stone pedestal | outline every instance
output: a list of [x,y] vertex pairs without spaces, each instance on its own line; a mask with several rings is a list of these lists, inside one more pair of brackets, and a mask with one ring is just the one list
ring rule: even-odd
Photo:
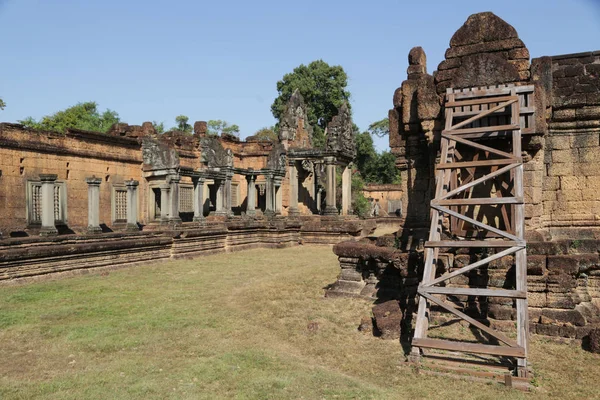
[[86,178],[85,180],[88,185],[88,223],[87,232],[93,234],[103,233],[99,223],[99,207],[100,191],[99,187],[103,179],[94,177]]
[[137,223],[138,211],[137,202],[138,204],[137,189],[140,183],[133,179],[128,181],[124,181],[127,188],[127,231],[139,231],[139,227]]
[[335,203],[336,201],[336,166],[334,157],[325,157],[327,179],[326,200],[326,206],[324,211],[324,215],[333,216],[338,216],[338,211]]
[[343,172],[342,177],[342,215],[349,215],[353,213],[351,207],[351,179],[352,173],[351,166],[346,166]]
[[193,201],[194,207],[194,215],[193,220],[196,222],[203,222],[204,220],[203,210],[204,194],[204,182],[205,182],[204,178],[196,178],[193,180],[194,186],[194,197]]
[[57,174],[40,174],[41,188],[41,198],[42,202],[41,213],[41,223],[40,236],[54,236],[58,234],[55,224],[54,207],[54,192],[55,182],[57,178]]
[[256,205],[256,194],[255,175],[247,175],[246,178],[248,184],[247,189],[247,196],[246,215],[251,216],[256,216],[256,211],[255,207]]
[[169,203],[170,207],[169,212],[169,222],[175,224],[181,224],[182,221],[179,215],[179,189],[180,177],[176,175],[170,177],[169,181],[170,191],[170,198]]
[[291,161],[288,168],[290,185],[289,197],[289,209],[288,214],[291,216],[295,216],[299,214],[298,203],[298,173],[295,161]]

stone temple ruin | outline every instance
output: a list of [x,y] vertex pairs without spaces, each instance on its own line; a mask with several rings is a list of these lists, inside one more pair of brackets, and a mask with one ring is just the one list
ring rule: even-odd
[[[206,122],[195,122],[193,134],[170,132],[158,136],[150,122],[139,126],[115,124],[107,134],[70,129],[65,132],[42,132],[7,123],[0,124],[0,238],[0,280],[5,280],[93,267],[109,267],[223,251],[231,251],[258,246],[279,247],[302,243],[334,244],[342,240],[359,238],[373,230],[376,222],[360,220],[351,214],[350,185],[350,165],[355,155],[352,122],[345,104],[328,126],[328,139],[325,150],[312,148],[312,129],[305,121],[306,109],[301,95],[296,91],[290,99],[282,122],[279,140],[272,142],[250,137],[245,141],[226,135],[219,137],[208,135]],[[340,166],[343,170],[341,216],[336,203],[336,170]]]
[[[327,295],[355,296],[376,300],[374,312],[376,327],[384,337],[399,338],[408,344],[413,340],[412,353],[418,360],[431,349],[512,356],[517,375],[527,376],[527,332],[583,340],[600,320],[600,165],[597,160],[600,149],[600,51],[530,59],[529,52],[514,28],[492,13],[473,14],[453,36],[444,59],[432,75],[428,74],[424,49],[415,46],[409,53],[408,77],[393,95],[393,109],[389,110],[391,148],[402,176],[402,200],[405,211],[398,233],[374,239],[340,243],[333,248],[340,260],[341,274]],[[427,324],[458,319],[479,324],[486,339],[477,344],[428,339]],[[504,341],[514,343],[501,332],[513,332],[518,327],[514,346],[489,346]],[[513,249],[501,255],[502,247]]]

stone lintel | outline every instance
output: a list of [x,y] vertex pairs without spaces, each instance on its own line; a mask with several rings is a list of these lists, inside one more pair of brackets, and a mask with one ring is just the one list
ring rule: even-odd
[[58,176],[57,174],[40,174],[39,177],[40,181],[43,182],[53,182],[57,180]]

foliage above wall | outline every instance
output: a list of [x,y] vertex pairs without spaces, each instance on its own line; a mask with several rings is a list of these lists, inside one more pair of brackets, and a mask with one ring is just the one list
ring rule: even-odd
[[96,102],[88,101],[90,102],[79,103],[62,111],[59,111],[51,115],[45,116],[38,121],[31,117],[17,121],[21,124],[29,128],[40,130],[46,130],[58,132],[64,132],[67,128],[72,128],[90,131],[106,132],[110,129],[112,125],[119,122],[119,116],[117,112],[108,109],[100,113]]

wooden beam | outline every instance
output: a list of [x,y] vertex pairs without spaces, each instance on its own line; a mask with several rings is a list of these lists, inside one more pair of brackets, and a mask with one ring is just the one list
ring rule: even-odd
[[510,240],[517,241],[521,239],[516,236],[509,233],[500,229],[496,228],[484,223],[444,207],[437,205],[431,205],[431,207],[436,209],[440,212],[450,215],[486,230],[497,234],[506,238]]
[[524,202],[522,198],[510,197],[496,197],[492,198],[479,198],[457,199],[435,200],[431,200],[431,206],[437,205],[442,206],[448,206],[471,205],[487,205],[510,204],[523,204]]
[[521,347],[496,346],[492,345],[486,345],[474,343],[460,342],[439,339],[421,338],[414,338],[412,342],[413,346],[453,351],[457,351],[469,353],[483,354],[505,356],[518,358],[519,357],[525,357],[525,350]]
[[525,242],[523,241],[490,240],[449,240],[443,241],[429,241],[425,242],[425,247],[429,247],[433,248],[438,247],[443,247],[456,248],[458,247],[475,248],[479,247],[484,248],[503,248],[514,247],[525,248]]
[[497,259],[507,256],[516,252],[522,248],[518,247],[512,247],[487,257],[476,262],[465,266],[459,269],[443,275],[435,279],[427,284],[423,283],[424,286],[432,286],[440,283],[450,279],[456,276],[461,275],[471,270],[479,267]]
[[481,330],[485,332],[509,346],[514,347],[518,347],[517,343],[507,337],[503,334],[494,330],[474,319],[442,300],[428,293],[424,293],[420,292],[421,295],[431,301],[437,304],[443,308]]
[[498,297],[505,298],[523,299],[526,298],[526,292],[521,290],[492,289],[478,288],[445,287],[431,286],[419,286],[418,290],[420,294],[426,293],[431,294],[458,295],[471,296]]
[[496,103],[510,101],[516,98],[513,96],[504,96],[496,97],[491,96],[483,98],[475,99],[461,100],[447,101],[444,105],[445,108],[452,108],[473,105]]
[[441,133],[450,133],[450,132],[454,135],[472,134],[474,133],[483,135],[488,132],[505,131],[517,130],[520,129],[520,125],[511,124],[509,125],[498,125],[486,127],[470,128],[459,129],[453,130],[445,130]]
[[508,101],[502,103],[490,109],[481,112],[468,119],[450,127],[449,130],[454,132],[455,130],[487,116],[499,110],[504,109],[508,106],[518,101],[518,97],[516,97]]
[[471,167],[479,167],[490,166],[503,165],[522,162],[520,157],[518,158],[514,157],[512,158],[508,158],[488,160],[459,162],[443,163],[436,165],[436,169],[466,168]]
[[[527,85],[525,86],[517,86],[513,88],[507,86],[499,87],[493,87],[477,88],[465,91],[456,92],[452,92],[454,95],[457,101],[464,99],[466,99],[478,97],[491,96],[510,95],[514,88],[517,94],[525,94],[529,93],[533,94],[534,90],[534,85]],[[451,90],[451,88],[447,90]]]
[[439,200],[444,200],[449,198],[470,188],[497,176],[501,175],[523,164],[518,164],[514,163],[516,164],[511,164],[481,177],[468,183],[461,186],[443,195]]
[[455,136],[456,135],[452,134],[445,132],[442,132],[442,136],[466,145],[480,150],[485,151],[510,159],[520,157],[520,154],[517,155],[512,153],[508,153],[488,146],[483,145],[479,143],[470,140]]

